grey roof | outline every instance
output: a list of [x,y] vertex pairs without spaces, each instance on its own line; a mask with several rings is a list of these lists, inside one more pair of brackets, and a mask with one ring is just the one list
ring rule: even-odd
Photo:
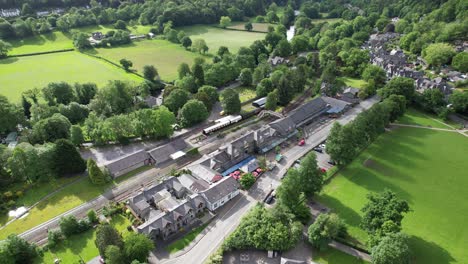
[[293,120],[293,119],[289,117],[285,117],[285,118],[280,119],[270,123],[269,126],[274,129],[281,135],[286,135],[294,131],[296,127],[296,125]]
[[296,126],[300,126],[307,122],[307,121],[312,119],[316,117],[328,109],[329,107],[325,101],[320,97],[318,97],[308,102],[292,112],[290,116],[293,121],[296,125]]
[[218,201],[229,194],[239,189],[239,183],[232,177],[228,176],[216,183],[209,189],[203,192],[202,193],[208,202],[213,203],[217,202]]
[[209,189],[209,184],[203,180],[197,179],[191,175],[187,174],[184,174],[180,176],[179,175],[178,179],[181,184],[186,188],[192,191],[197,193],[206,190],[208,187]]
[[[201,179],[202,179],[208,183],[211,183],[214,176],[219,174],[219,173],[207,166],[202,164],[194,164],[187,167],[192,173],[192,175],[193,175]],[[206,160],[208,161],[211,162],[215,162],[211,159]]]
[[356,94],[359,93],[359,89],[351,87],[346,88],[343,92],[343,94],[348,93]]
[[124,157],[110,163],[106,165],[107,168],[111,174],[114,174],[118,172],[129,168],[150,158],[148,154],[145,150],[141,150],[137,152]]
[[187,146],[186,142],[182,139],[178,139],[159,147],[153,149],[149,151],[149,153],[153,159],[154,159],[157,164],[170,160],[170,155],[178,151],[185,149]]

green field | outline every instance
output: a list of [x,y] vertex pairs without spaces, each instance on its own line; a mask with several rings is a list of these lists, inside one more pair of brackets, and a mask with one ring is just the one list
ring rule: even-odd
[[199,57],[200,54],[186,50],[181,46],[165,40],[142,40],[140,41],[136,41],[128,45],[111,48],[102,48],[93,50],[97,56],[100,56],[108,59],[116,63],[119,63],[120,59],[125,58],[130,60],[134,63],[132,68],[141,73],[145,65],[153,65],[157,68],[161,78],[167,81],[171,81],[176,79],[178,74],[177,69],[180,64],[184,62],[190,65],[193,63],[194,58]]
[[318,200],[331,208],[341,216],[347,224],[349,234],[364,244],[368,236],[359,226],[362,215],[361,209],[366,202],[366,195],[370,192],[379,192],[387,188],[396,192],[398,196],[408,202],[412,211],[406,215],[403,221],[403,231],[411,235],[410,244],[415,257],[414,263],[464,263],[468,258],[466,247],[468,243],[468,230],[465,226],[468,216],[468,205],[466,201],[466,191],[468,187],[468,178],[465,174],[468,170],[468,140],[458,133],[411,128],[399,128],[380,136],[368,149],[363,152],[349,165],[340,172],[329,184],[325,186]]
[[432,116],[428,114],[413,108],[409,108],[406,112],[405,115],[398,120],[397,123],[413,125],[425,126],[430,127],[447,129],[451,129],[454,127],[452,126],[457,126],[457,124],[448,124],[444,123],[446,122],[435,116]]
[[17,101],[19,100],[23,91],[37,87],[41,88],[52,82],[66,81],[70,83],[79,82],[93,82],[100,86],[104,85],[110,80],[118,80],[139,81],[142,79],[135,75],[126,73],[123,69],[118,68],[111,64],[77,52],[68,52],[13,58],[9,58],[0,60],[0,94],[7,96],[10,100]]
[[[258,31],[267,33],[268,31],[268,27],[271,26],[275,27],[276,26],[275,24],[263,23],[252,23],[253,29],[254,31]],[[227,28],[240,30],[244,30],[245,32],[245,27],[244,27],[246,23],[244,22],[234,22],[229,26]]]
[[359,89],[363,88],[366,83],[367,82],[361,79],[359,79],[348,77],[340,77],[336,79],[338,79],[342,81],[348,86]]
[[224,46],[228,47],[230,51],[234,53],[238,51],[239,48],[243,46],[247,47],[251,45],[255,40],[260,40],[264,39],[265,35],[264,33],[249,32],[243,31],[238,31],[226,30],[219,28],[207,25],[195,25],[197,26],[192,26],[177,28],[179,30],[183,30],[191,37],[192,41],[198,38],[201,38],[205,40],[209,48],[209,53],[215,54],[220,46]]
[[367,263],[366,261],[358,259],[352,256],[337,250],[330,248],[329,247],[326,251],[314,252],[313,256],[313,260],[318,263],[321,264],[363,264]]
[[[81,234],[73,236],[63,241],[54,249],[46,251],[43,257],[38,263],[54,263],[55,258],[61,259],[62,263],[78,263],[78,261],[81,257],[84,261],[88,261],[99,255],[99,252],[95,244],[96,234],[96,230],[93,229]],[[115,215],[112,219],[110,223],[113,226],[125,237],[129,232],[127,230],[127,226],[131,225],[130,221],[126,218],[120,215]]]

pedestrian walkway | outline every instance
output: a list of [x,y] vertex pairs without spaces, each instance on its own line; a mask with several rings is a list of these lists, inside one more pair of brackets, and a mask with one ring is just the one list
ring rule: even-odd
[[465,133],[468,132],[468,130],[466,129],[462,130],[458,130],[439,128],[429,127],[417,125],[402,124],[394,123],[389,124],[394,127],[407,127],[425,129],[434,130],[438,131],[453,132],[458,133],[466,137],[468,137],[468,134]]
[[368,254],[360,251],[356,249],[336,241],[333,241],[328,244],[328,245],[333,248],[343,252],[345,253],[366,261],[371,262],[371,256]]

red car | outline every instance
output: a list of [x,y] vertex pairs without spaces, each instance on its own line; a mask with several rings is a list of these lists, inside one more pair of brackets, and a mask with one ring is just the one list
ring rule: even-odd
[[306,145],[305,144],[305,140],[303,139],[301,139],[298,144],[300,146]]

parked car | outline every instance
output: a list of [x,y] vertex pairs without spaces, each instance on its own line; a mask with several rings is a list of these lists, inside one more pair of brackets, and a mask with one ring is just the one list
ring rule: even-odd
[[302,160],[298,159],[294,161],[294,163],[299,164],[302,162],[300,161]]
[[267,204],[271,204],[273,202],[274,198],[274,197],[270,195],[266,200],[265,203]]
[[336,162],[332,160],[328,160],[330,161],[327,161],[327,163],[332,165],[336,165]]
[[325,149],[326,147],[326,145],[324,144],[320,144],[319,146],[320,148]]
[[301,139],[298,144],[300,146],[306,145],[305,144],[305,140],[303,139]]
[[318,147],[314,147],[313,150],[319,153],[323,153],[323,152],[322,148],[321,148],[317,146]]

